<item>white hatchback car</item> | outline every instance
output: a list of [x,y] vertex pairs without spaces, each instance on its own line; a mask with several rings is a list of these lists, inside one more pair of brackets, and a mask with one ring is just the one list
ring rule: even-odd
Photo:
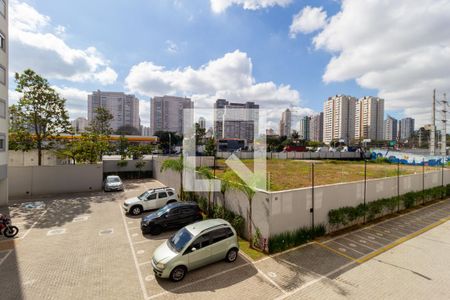
[[167,204],[172,203],[178,201],[177,195],[174,188],[163,187],[165,188],[152,189],[145,192],[139,196],[125,200],[123,206],[124,211],[133,215],[137,215],[141,214],[144,210],[154,210],[163,207]]

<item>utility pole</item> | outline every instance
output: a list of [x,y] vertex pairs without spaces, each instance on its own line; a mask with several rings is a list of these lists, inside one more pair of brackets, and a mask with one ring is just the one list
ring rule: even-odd
[[442,101],[442,124],[441,143],[441,155],[445,157],[446,155],[446,129],[447,115],[446,117],[447,109],[447,104],[446,95],[444,92],[444,97]]

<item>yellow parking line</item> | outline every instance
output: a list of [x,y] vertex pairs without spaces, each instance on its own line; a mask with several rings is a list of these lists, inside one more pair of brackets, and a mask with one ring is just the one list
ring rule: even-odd
[[322,243],[315,241],[314,243],[328,250],[346,258],[359,263],[358,259],[352,257],[328,246]]
[[377,250],[361,258],[356,260],[359,263],[363,263],[371,259],[376,256],[380,255],[380,254],[385,252],[390,249],[411,239],[432,229],[450,220],[450,216],[449,218],[442,219],[417,231],[402,238],[401,238],[390,244],[380,248]]

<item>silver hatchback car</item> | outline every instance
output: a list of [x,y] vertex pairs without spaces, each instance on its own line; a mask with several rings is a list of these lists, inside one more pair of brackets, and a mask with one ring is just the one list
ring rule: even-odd
[[185,226],[155,250],[152,260],[152,266],[156,277],[169,278],[173,281],[181,281],[185,276],[188,271],[222,260],[233,262],[237,259],[239,248],[237,235],[233,227],[227,221],[220,219],[210,219]]

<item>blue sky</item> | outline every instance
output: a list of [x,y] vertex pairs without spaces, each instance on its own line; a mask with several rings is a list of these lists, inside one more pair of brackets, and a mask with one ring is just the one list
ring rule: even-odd
[[[10,27],[11,51],[11,73],[28,66],[35,69],[49,79],[68,100],[71,117],[83,116],[83,109],[86,105],[85,94],[95,89],[134,92],[141,100],[141,116],[143,124],[148,124],[149,97],[164,93],[192,97],[201,105],[209,104],[220,96],[227,96],[232,100],[254,100],[269,109],[276,108],[276,114],[289,106],[296,106],[301,113],[321,112],[325,98],[335,94],[348,94],[358,97],[366,95],[379,95],[387,100],[386,110],[396,116],[421,114],[416,105],[425,100],[430,88],[424,89],[420,97],[412,101],[413,86],[406,88],[402,81],[396,86],[378,79],[397,70],[403,70],[408,63],[388,65],[380,71],[383,57],[371,53],[373,60],[368,66],[365,48],[370,46],[377,50],[378,44],[360,37],[369,36],[386,44],[383,27],[364,24],[352,27],[346,23],[356,13],[366,14],[366,18],[376,20],[385,8],[372,3],[364,12],[364,7],[354,0],[338,1],[243,0],[183,1],[122,0],[108,1],[12,0]],[[306,7],[314,9],[327,20],[321,23],[316,14],[305,14],[303,24],[310,24],[314,28],[300,28],[294,38],[289,33],[295,15]],[[57,48],[63,43],[62,51],[31,44],[29,34],[36,36],[37,40]],[[208,77],[226,82],[242,76],[246,84],[219,84],[209,81]],[[394,47],[388,54],[403,55],[406,48]],[[419,68],[417,81],[422,82],[425,71]],[[395,21],[398,16],[385,26],[397,29]],[[222,6],[221,12],[214,11],[213,2]],[[414,45],[421,56],[424,45]],[[339,65],[332,65],[332,57],[338,58]],[[399,23],[397,34],[406,31]],[[228,76],[219,74],[227,72],[229,65],[231,69]],[[444,91],[448,86],[441,83],[440,88]],[[447,13],[448,5],[440,9]],[[447,40],[450,35],[445,35],[444,47]],[[267,84],[265,91],[260,83]],[[438,39],[429,42],[438,44]],[[391,9],[402,9],[393,5]],[[277,121],[274,115],[272,125]],[[14,89],[12,80],[10,89]]]

